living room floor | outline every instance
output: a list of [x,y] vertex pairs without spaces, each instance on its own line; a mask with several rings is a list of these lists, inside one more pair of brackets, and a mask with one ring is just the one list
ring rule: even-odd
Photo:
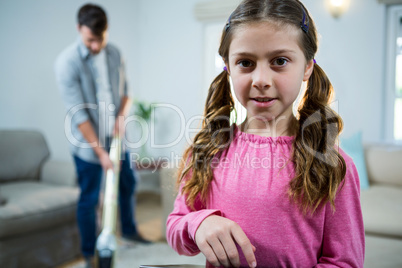
[[138,223],[139,232],[147,239],[156,242],[167,242],[162,233],[162,224],[166,223],[162,222],[162,210],[161,197],[159,194],[152,192],[143,192],[138,194],[137,195],[137,202],[136,219]]
[[[137,201],[136,218],[138,225],[139,232],[143,235],[144,238],[150,240],[154,242],[167,242],[162,234],[162,223],[162,210],[161,199],[160,195],[154,192],[141,192],[137,194]],[[62,265],[58,268],[65,268],[76,267],[76,264],[84,262],[82,258],[78,258]]]

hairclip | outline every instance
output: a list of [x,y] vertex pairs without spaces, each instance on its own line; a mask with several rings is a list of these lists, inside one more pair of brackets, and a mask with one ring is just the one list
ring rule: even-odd
[[225,65],[223,68],[224,71],[227,71],[227,67]]
[[307,33],[308,33],[309,27],[309,21],[305,19],[307,19],[306,13],[304,9],[305,8],[302,8],[303,12],[303,18],[301,23],[301,27],[304,32]]
[[225,27],[225,32],[229,32],[228,31],[230,27],[231,19],[233,13],[231,13],[231,15],[229,17]]
[[313,60],[314,64],[317,64],[316,60],[314,58]]

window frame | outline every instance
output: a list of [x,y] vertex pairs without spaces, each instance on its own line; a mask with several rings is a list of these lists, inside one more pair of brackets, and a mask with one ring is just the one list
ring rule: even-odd
[[398,142],[402,142],[402,140],[396,140],[394,136],[395,122],[395,102],[397,98],[402,98],[402,96],[397,96],[396,91],[396,60],[397,52],[396,39],[398,36],[398,32],[402,18],[402,5],[391,5],[387,7],[387,21],[386,25],[387,29],[386,48],[386,53],[385,78],[385,93],[386,97],[385,108],[385,118],[384,122],[385,134],[385,139],[389,141]]

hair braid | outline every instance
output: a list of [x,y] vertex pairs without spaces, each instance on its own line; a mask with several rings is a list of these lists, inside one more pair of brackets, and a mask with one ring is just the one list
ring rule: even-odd
[[226,131],[230,128],[230,114],[234,106],[234,102],[231,94],[230,85],[227,72],[223,70],[215,79],[211,84],[206,102],[203,121],[201,130],[195,137],[192,145],[184,152],[183,161],[179,173],[179,182],[185,182],[181,192],[187,195],[187,203],[192,207],[199,193],[202,201],[205,201],[209,184],[213,177],[211,162],[213,158],[229,144],[231,137],[231,132]]
[[333,88],[325,72],[315,63],[313,72],[308,81],[307,89],[299,107],[299,130],[294,141],[294,150],[295,176],[290,184],[290,196],[300,203],[305,212],[309,209],[313,212],[321,205],[329,201],[334,209],[334,201],[337,190],[345,176],[346,172],[345,162],[343,158],[336,149],[336,140],[343,127],[343,122],[339,115],[329,106],[333,93]]

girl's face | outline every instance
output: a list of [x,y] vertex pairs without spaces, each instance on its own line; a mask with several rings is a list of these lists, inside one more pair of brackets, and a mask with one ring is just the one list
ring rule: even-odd
[[259,22],[246,24],[238,27],[233,34],[233,39],[230,45],[227,63],[227,67],[233,83],[235,93],[238,100],[247,110],[247,119],[248,123],[255,122],[268,122],[272,123],[272,120],[288,122],[293,117],[292,106],[300,91],[302,82],[308,80],[312,72],[314,63],[311,61],[307,64],[302,49],[298,46],[299,35],[304,34],[301,29],[290,26],[280,27],[269,22]]

